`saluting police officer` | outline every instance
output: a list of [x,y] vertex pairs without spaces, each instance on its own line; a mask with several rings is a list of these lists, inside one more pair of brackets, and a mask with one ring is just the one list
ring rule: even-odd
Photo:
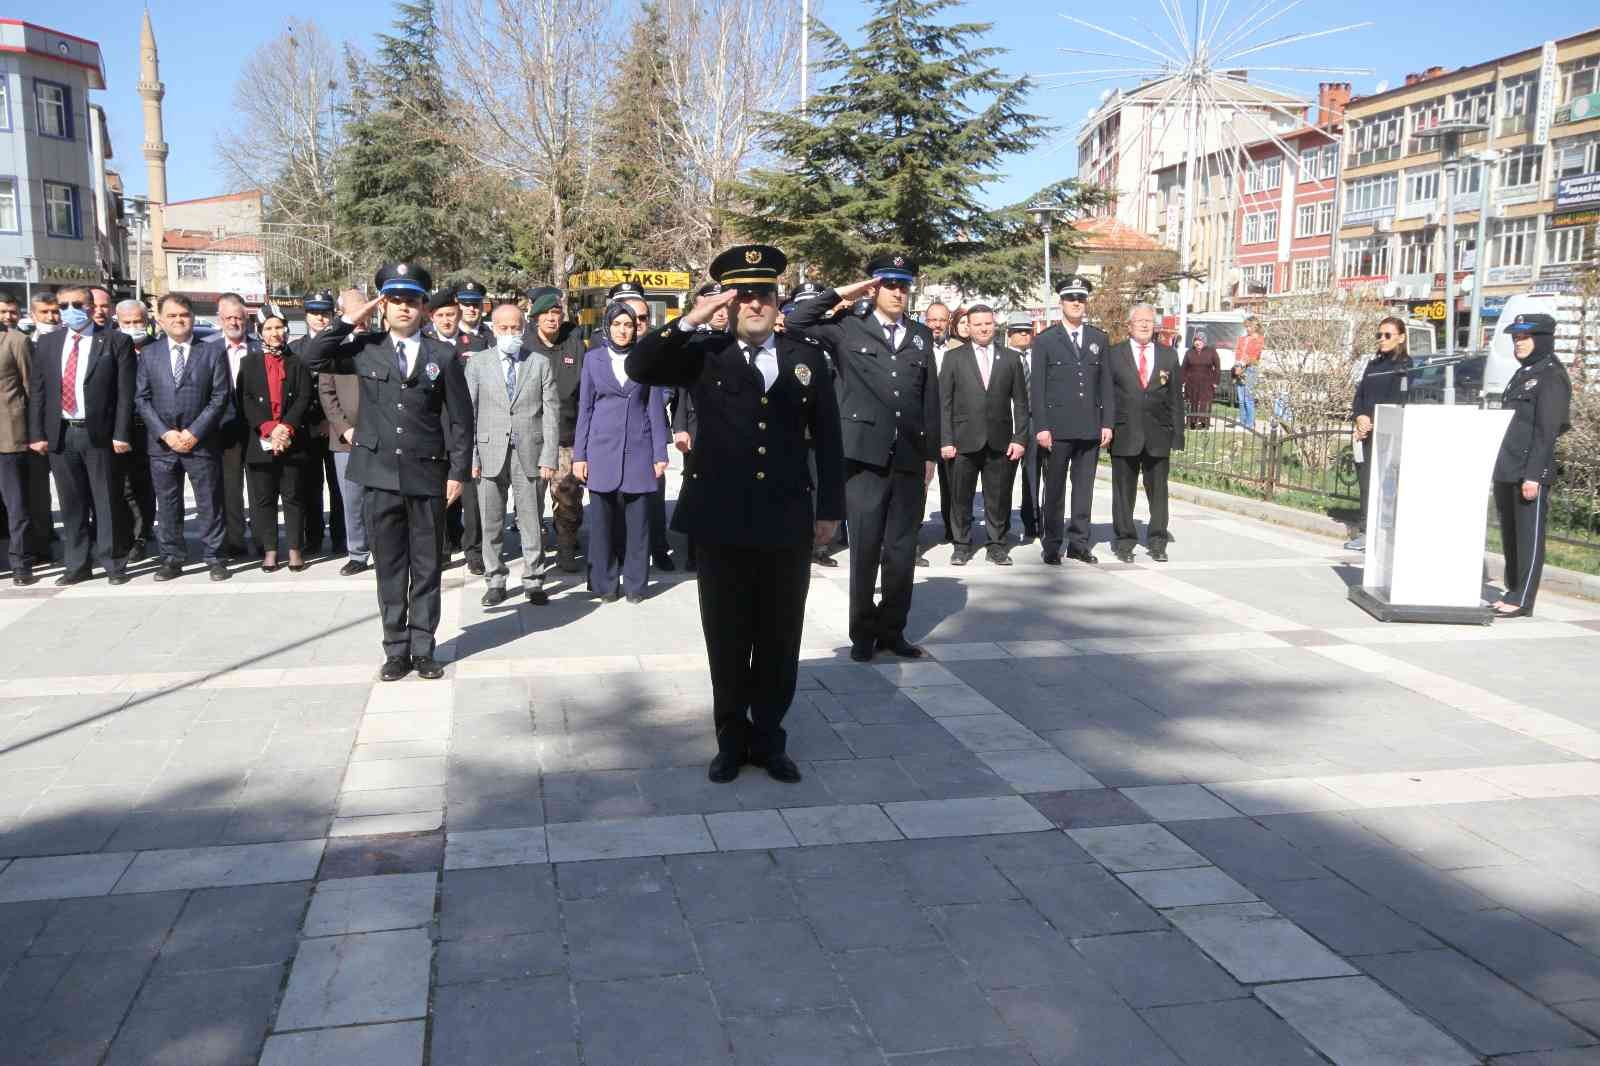
[[[940,402],[931,331],[905,314],[917,265],[905,254],[887,252],[868,263],[869,278],[797,304],[786,319],[786,329],[816,339],[832,352],[838,374],[846,482],[847,513],[851,540],[850,615],[851,658],[867,662],[879,648],[907,657],[920,657],[924,652],[903,635],[911,603],[917,543],[926,491],[938,457]],[[829,314],[838,302],[864,300],[866,305],[830,322]],[[873,601],[881,565],[882,601]]]
[[[1033,343],[1033,368],[1031,378],[1033,425],[1038,447],[1045,452],[1042,547],[1044,563],[1060,566],[1064,539],[1068,558],[1094,565],[1098,560],[1091,550],[1091,513],[1100,449],[1110,444],[1115,417],[1115,392],[1112,373],[1104,363],[1111,346],[1108,334],[1085,321],[1086,301],[1093,288],[1086,278],[1075,274],[1064,278],[1058,288],[1063,320],[1040,333]],[[1064,528],[1068,477],[1071,483],[1071,523]]]
[[[342,316],[305,344],[300,358],[311,372],[358,375],[360,398],[348,477],[365,487],[365,517],[377,582],[386,658],[378,676],[385,681],[399,680],[414,668],[423,679],[442,678],[444,668],[434,659],[435,635],[439,619],[446,504],[458,498],[470,476],[474,421],[471,401],[460,366],[445,343],[419,334],[431,278],[423,267],[405,262],[384,265],[375,276],[379,295],[368,301],[358,290],[347,290],[341,297]],[[345,339],[382,304],[386,329],[345,344]]]
[[[308,479],[303,491],[302,510],[305,524],[304,541],[307,550],[315,555],[322,549],[325,524],[335,552],[344,552],[347,547],[347,532],[340,480],[330,446],[329,419],[320,388],[313,396],[308,421]],[[334,317],[335,297],[331,291],[323,290],[306,295],[303,304],[306,333],[288,344],[289,350],[298,357],[307,339],[324,329]],[[327,511],[324,510],[324,484],[327,489]]]
[[[712,782],[732,782],[744,762],[764,767],[773,779],[793,784],[802,775],[786,751],[782,721],[795,692],[812,545],[829,541],[845,508],[838,413],[824,355],[816,344],[777,331],[777,279],[788,263],[782,251],[767,245],[740,245],[719,254],[709,268],[723,291],[701,296],[687,315],[644,336],[625,361],[628,376],[646,385],[687,387],[692,394],[698,421],[694,470],[684,482],[672,526],[695,539],[698,561],[697,586],[712,681],[718,752],[707,772]],[[699,331],[723,307],[735,311],[731,332]],[[808,463],[814,446],[817,476],[814,486]]]

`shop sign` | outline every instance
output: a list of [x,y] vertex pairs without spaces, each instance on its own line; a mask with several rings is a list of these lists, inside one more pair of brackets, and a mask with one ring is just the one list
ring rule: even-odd
[[1548,223],[1548,229],[1559,229],[1588,226],[1600,224],[1600,207],[1589,209],[1552,215]]
[[1592,205],[1600,205],[1600,171],[1558,179],[1556,190],[1555,207],[1559,209]]
[[1362,288],[1362,287],[1384,285],[1389,281],[1389,275],[1372,275],[1370,276],[1358,276],[1341,278],[1338,282],[1339,287],[1347,289]]
[[1542,146],[1548,143],[1550,130],[1554,117],[1556,98],[1556,91],[1559,75],[1557,48],[1554,41],[1545,41],[1542,48],[1541,66],[1537,107],[1532,144]]
[[1524,284],[1533,280],[1534,272],[1532,267],[1519,265],[1493,268],[1487,271],[1485,284],[1492,285]]
[[26,268],[20,264],[0,264],[0,281],[24,282],[28,280]]
[[1443,321],[1447,317],[1445,301],[1441,300],[1415,300],[1407,302],[1408,315],[1413,318],[1422,319],[1430,321]]
[[101,280],[100,272],[97,267],[91,265],[41,262],[41,281],[45,283],[95,283]]
[[1485,295],[1481,301],[1480,313],[1483,318],[1499,318],[1509,298],[1503,295],[1491,296]]
[[1595,92],[1573,99],[1569,106],[1569,122],[1581,122],[1593,118],[1600,117],[1600,92]]
[[1371,223],[1383,218],[1392,218],[1396,209],[1392,206],[1379,208],[1345,212],[1341,219],[1341,225],[1346,226]]

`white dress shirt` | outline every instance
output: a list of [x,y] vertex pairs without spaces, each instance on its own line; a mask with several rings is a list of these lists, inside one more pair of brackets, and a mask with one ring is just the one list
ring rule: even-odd
[[236,385],[242,360],[249,351],[247,338],[243,338],[237,342],[224,338],[232,383]]
[[420,350],[420,338],[415,334],[403,338],[396,335],[391,332],[390,339],[397,353],[403,353],[405,357],[405,377],[410,378],[414,372],[416,363]]
[[89,364],[89,355],[92,348],[94,327],[90,326],[86,331],[79,333],[63,327],[63,346],[61,350],[61,366],[64,380],[70,352],[75,338],[78,338],[78,356],[74,384],[74,395],[76,402],[76,409],[72,411],[62,410],[62,416],[71,419],[80,419],[84,417],[84,384]]
[[[765,391],[770,391],[777,379],[779,371],[775,334],[770,334],[757,348],[753,362],[754,367],[762,376]],[[740,341],[741,351],[747,346],[745,342]]]
[[893,348],[897,350],[901,347],[907,337],[907,323],[903,317],[892,321],[887,318],[879,311],[874,309],[873,316],[885,333],[886,339],[888,335],[888,330],[891,325],[895,327]]

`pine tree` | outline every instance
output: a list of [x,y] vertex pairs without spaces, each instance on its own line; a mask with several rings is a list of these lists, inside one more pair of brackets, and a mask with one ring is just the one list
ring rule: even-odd
[[[775,243],[834,283],[858,278],[872,255],[888,250],[908,251],[928,278],[958,284],[963,290],[1019,299],[1043,274],[1039,234],[1020,206],[992,211],[980,200],[985,187],[999,176],[1006,158],[1033,149],[1050,131],[1023,106],[1031,85],[1027,78],[1009,78],[992,64],[1004,50],[979,43],[991,27],[985,23],[940,24],[934,19],[958,0],[879,0],[860,47],[850,48],[840,36],[819,22],[812,31],[823,58],[816,66],[822,88],[809,100],[805,113],[770,115],[769,131],[780,165],[756,171],[739,191],[744,208],[730,212],[736,226],[754,238]],[[1076,187],[1058,186],[1058,200],[1073,201]]]
[[359,259],[377,261],[420,258],[440,276],[460,262],[460,246],[450,204],[451,175],[462,160],[436,132],[447,117],[449,102],[437,56],[437,28],[433,0],[396,0],[395,35],[380,35],[377,60],[367,64],[350,53],[352,96],[344,108],[344,147],[336,175],[335,222],[345,247]]

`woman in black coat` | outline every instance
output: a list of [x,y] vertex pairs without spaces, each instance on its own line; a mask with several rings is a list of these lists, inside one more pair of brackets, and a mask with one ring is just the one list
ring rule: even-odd
[[310,374],[287,346],[287,325],[282,317],[270,313],[259,326],[264,351],[248,353],[242,360],[236,385],[236,404],[246,439],[245,468],[251,522],[256,540],[264,550],[263,572],[278,570],[278,506],[281,499],[289,551],[289,570],[297,573],[305,568],[302,552],[304,530],[303,495],[308,486],[310,451],[308,421],[317,388]]
[[1362,457],[1355,462],[1358,485],[1360,513],[1360,531],[1343,546],[1350,551],[1365,551],[1365,532],[1369,508],[1372,434],[1376,407],[1381,404],[1398,404],[1404,401],[1403,374],[1412,364],[1408,353],[1405,323],[1396,317],[1384,317],[1377,327],[1377,351],[1364,366],[1353,400],[1354,426],[1351,445]]
[[1220,382],[1220,357],[1216,348],[1210,345],[1204,332],[1196,332],[1192,346],[1184,354],[1181,366],[1181,375],[1186,409],[1190,412],[1188,422],[1189,428],[1200,429],[1209,428],[1211,410],[1216,390]]
[[1520,314],[1504,329],[1514,337],[1514,351],[1519,364],[1502,394],[1502,409],[1513,411],[1513,419],[1504,436],[1493,473],[1493,491],[1500,522],[1505,569],[1504,582],[1507,591],[1494,606],[1497,618],[1531,617],[1542,573],[1551,486],[1557,469],[1554,454],[1557,438],[1570,428],[1571,383],[1568,374],[1553,352],[1555,318],[1544,314]]

